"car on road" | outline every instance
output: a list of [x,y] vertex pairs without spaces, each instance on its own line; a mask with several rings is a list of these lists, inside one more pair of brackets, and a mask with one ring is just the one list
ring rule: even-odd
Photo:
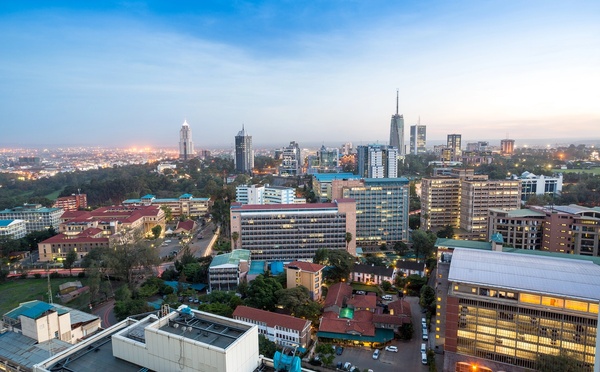
[[352,367],[352,364],[350,362],[346,362],[344,365],[343,369],[347,371]]
[[386,346],[385,349],[387,351],[394,352],[398,352],[398,348],[395,346]]
[[342,355],[344,348],[340,346],[339,345],[336,349],[336,355]]
[[170,243],[173,241],[169,240],[165,240],[164,243]]
[[362,290],[358,290],[357,292],[356,290],[356,294],[361,295],[365,295],[366,293],[366,292]]
[[383,295],[382,298],[383,300],[390,301],[393,299],[392,295]]
[[427,365],[427,356],[425,352],[424,352],[422,353],[421,354],[421,360],[423,365]]
[[378,349],[376,349],[373,354],[372,357],[374,359],[378,359],[378,358],[380,354],[380,350]]
[[421,350],[420,348],[421,353],[425,353],[427,351],[427,347],[426,343],[422,343],[421,346]]

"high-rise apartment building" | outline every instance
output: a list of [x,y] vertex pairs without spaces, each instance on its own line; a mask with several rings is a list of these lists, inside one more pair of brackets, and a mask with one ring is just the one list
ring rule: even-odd
[[451,150],[454,156],[459,156],[461,153],[461,134],[448,134],[447,137],[447,145],[446,147]]
[[513,155],[514,151],[514,146],[515,140],[509,139],[504,139],[502,140],[501,141],[501,154],[506,156]]
[[53,205],[54,208],[61,208],[65,211],[74,211],[87,208],[87,194],[72,194],[71,196],[61,197],[56,199]]
[[358,175],[365,178],[396,178],[398,170],[398,158],[399,152],[397,148],[376,144],[357,147],[357,163]]
[[195,154],[194,149],[192,138],[192,132],[190,127],[186,120],[185,120],[180,130],[179,153],[179,158],[184,161],[193,158]]
[[337,172],[339,169],[339,150],[336,148],[327,148],[323,145],[318,152],[319,168],[319,172]]
[[492,208],[515,209],[520,207],[520,200],[521,186],[519,180],[490,180],[484,175],[475,175],[473,169],[453,169],[451,177],[436,177],[423,179],[421,191],[421,229],[434,230],[449,225],[461,230],[454,232],[459,236],[476,239],[485,238],[487,233],[487,227],[488,210]]
[[426,125],[417,124],[410,127],[410,154],[417,155],[426,153]]
[[329,203],[253,205],[242,205],[238,203],[233,203],[230,211],[231,233],[237,233],[239,240],[236,247],[250,250],[253,260],[287,261],[300,260],[311,260],[317,250],[321,248],[332,249],[343,249],[354,255],[356,254],[356,243],[353,238],[350,242],[346,242],[346,232],[356,236],[356,204],[354,200],[346,199],[342,199]]
[[268,185],[241,185],[236,187],[236,201],[243,204],[259,205],[266,204],[293,204],[297,202],[295,189],[293,188],[278,186],[272,186]]
[[281,163],[279,167],[279,175],[284,176],[296,176],[301,174],[302,164],[301,152],[298,144],[293,140],[289,145],[281,150],[281,156],[280,154]]
[[409,181],[405,177],[386,179],[377,178],[356,180],[334,180],[331,187],[333,199],[347,198],[356,200],[356,234],[354,238],[360,246],[386,244],[391,245],[400,241],[408,242]]
[[391,117],[389,146],[398,149],[398,156],[402,158],[405,154],[404,137],[404,120],[403,115],[399,114],[398,100],[399,102],[398,93],[398,89],[397,92],[396,113]]
[[252,136],[246,134],[244,127],[243,125],[241,130],[235,138],[235,163],[236,171],[242,173],[252,173],[254,166],[254,153],[252,145]]

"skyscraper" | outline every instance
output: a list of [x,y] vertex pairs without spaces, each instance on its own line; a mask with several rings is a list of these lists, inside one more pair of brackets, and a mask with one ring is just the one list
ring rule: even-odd
[[281,163],[279,169],[279,174],[284,175],[295,176],[301,174],[302,163],[301,152],[298,144],[294,141],[292,141],[289,146],[286,147],[281,150]]
[[459,134],[448,134],[447,137],[447,148],[451,150],[452,150],[454,156],[462,155],[461,154],[461,135]]
[[254,165],[254,152],[252,146],[252,136],[246,135],[245,130],[243,125],[241,130],[235,138],[235,163],[236,171],[243,173],[252,173]]
[[414,155],[422,154],[426,153],[426,126],[419,123],[410,127],[410,147],[409,152]]
[[501,151],[502,155],[513,155],[514,151],[514,145],[515,141],[511,139],[504,139],[502,140],[501,141]]
[[399,152],[397,148],[389,146],[374,144],[366,146],[357,146],[357,167],[359,176],[367,178],[397,178],[398,168],[398,156]]
[[187,160],[191,159],[194,155],[194,149],[193,145],[191,127],[190,129],[189,125],[186,120],[185,120],[180,130],[179,153],[179,158],[183,160]]
[[396,114],[392,115],[390,129],[390,138],[389,143],[390,147],[394,147],[398,149],[398,154],[401,158],[405,155],[404,140],[404,120],[403,115],[398,114],[398,89],[397,91],[397,97]]

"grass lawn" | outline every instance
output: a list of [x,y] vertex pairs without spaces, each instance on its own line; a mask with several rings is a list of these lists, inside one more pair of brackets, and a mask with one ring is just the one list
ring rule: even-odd
[[46,195],[45,197],[50,200],[56,200],[61,192],[64,190],[64,187],[60,189],[51,193]]
[[[14,279],[0,284],[0,315],[4,315],[7,312],[17,307],[20,303],[35,300],[39,300],[48,302],[48,287],[47,278],[41,279]],[[64,278],[50,279],[54,303],[62,304],[59,298],[56,297],[60,285],[66,282],[80,280],[84,286],[87,284],[87,278],[69,277],[71,278]],[[80,301],[86,301],[83,297],[76,299],[65,305],[71,307],[83,310],[89,301],[89,293],[87,296],[87,303],[79,304]]]

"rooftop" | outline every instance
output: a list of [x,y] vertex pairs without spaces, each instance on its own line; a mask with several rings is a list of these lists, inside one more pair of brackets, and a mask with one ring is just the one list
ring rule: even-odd
[[211,268],[229,264],[229,265],[233,265],[238,266],[240,261],[250,261],[250,251],[243,249],[236,249],[231,252],[215,256],[211,262],[210,267]]
[[71,347],[72,345],[59,339],[55,339],[42,343],[38,344],[36,340],[15,332],[6,332],[0,334],[0,359],[9,360],[12,362],[28,369],[32,369],[33,365],[42,361],[48,358],[52,355]]
[[324,265],[303,261],[294,261],[285,266],[291,269],[300,269],[298,270],[314,273],[316,273],[324,269],[325,267]]
[[233,318],[245,318],[255,320],[266,324],[268,327],[273,328],[277,326],[293,329],[300,332],[310,324],[310,321],[288,315],[276,313],[250,307],[238,305],[233,313]]
[[381,276],[392,277],[395,268],[391,267],[380,266],[361,264],[355,264],[352,272],[360,273],[377,275]]
[[545,294],[550,294],[596,301],[600,301],[600,288],[597,284],[600,276],[600,267],[591,262],[564,258],[546,257],[537,255],[531,256],[513,253],[464,249],[454,249],[448,277],[450,281],[475,284]]
[[361,179],[361,177],[352,173],[318,173],[313,175],[317,181],[322,182],[331,182],[332,180],[349,179]]
[[0,218],[0,227],[7,227],[11,225],[13,223],[17,223],[21,221],[26,222],[23,220],[13,219],[5,220],[1,220]]
[[516,209],[507,211],[507,210],[495,208],[491,208],[488,210],[495,212],[501,212],[507,213],[508,218],[509,217],[516,217],[514,218],[521,217],[545,217],[545,214],[540,212],[535,211],[530,209]]

